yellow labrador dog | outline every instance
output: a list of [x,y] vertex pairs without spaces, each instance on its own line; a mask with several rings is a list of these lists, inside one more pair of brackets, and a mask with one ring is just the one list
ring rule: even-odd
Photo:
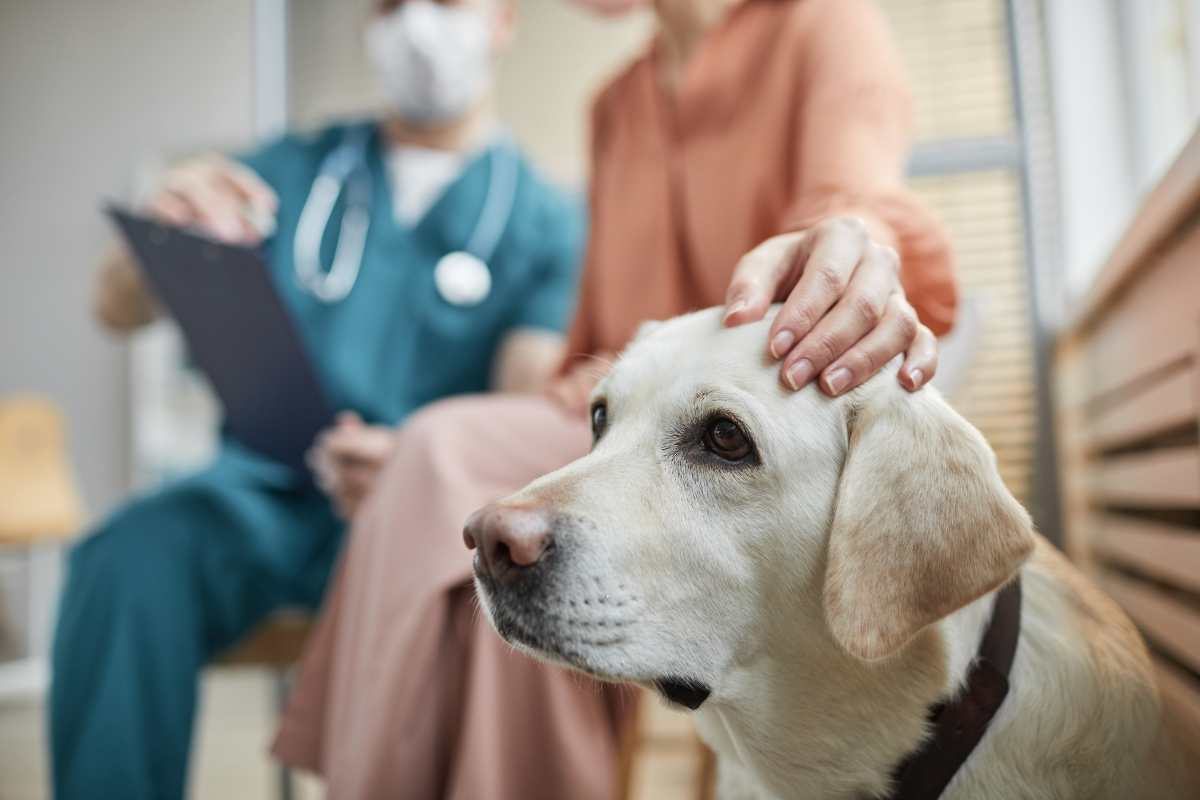
[[[594,448],[589,455],[474,514],[463,535],[476,549],[477,588],[488,617],[504,639],[532,654],[607,679],[651,686],[673,702],[693,708],[700,735],[718,753],[719,793],[723,798],[1055,798],[1147,800],[1199,797],[1165,728],[1148,654],[1131,622],[1033,531],[1029,517],[1000,481],[993,454],[981,436],[929,387],[911,395],[898,385],[893,367],[842,398],[830,399],[811,388],[794,394],[779,387],[775,365],[758,361],[767,323],[722,330],[717,308],[644,329],[593,395]],[[977,741],[954,759],[946,756],[979,704],[994,705]],[[908,763],[944,771],[948,783],[900,787]],[[992,643],[1016,646],[1011,668],[981,669]],[[951,728],[936,716],[948,706],[967,713]],[[1011,631],[996,623],[1003,593]]]

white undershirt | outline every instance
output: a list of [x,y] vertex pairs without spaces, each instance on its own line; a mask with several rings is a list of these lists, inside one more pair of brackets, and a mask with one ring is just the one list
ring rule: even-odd
[[399,223],[410,227],[418,223],[451,184],[458,178],[466,164],[468,154],[464,152],[432,149],[405,145],[390,147],[384,158],[391,188],[394,216]]

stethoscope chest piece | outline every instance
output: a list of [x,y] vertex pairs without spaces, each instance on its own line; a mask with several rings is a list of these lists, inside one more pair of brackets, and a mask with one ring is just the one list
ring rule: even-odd
[[485,300],[491,291],[492,280],[489,268],[480,258],[465,251],[453,251],[441,257],[435,266],[434,277],[435,286],[440,296],[449,304],[462,307],[477,305]]

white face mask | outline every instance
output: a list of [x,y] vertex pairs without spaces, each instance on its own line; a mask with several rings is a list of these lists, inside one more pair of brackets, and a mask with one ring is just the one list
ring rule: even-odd
[[402,117],[417,124],[433,124],[447,122],[465,114],[491,86],[491,20],[486,13],[474,8],[444,6],[429,0],[406,0],[391,12],[373,19],[366,31],[365,41],[368,55],[378,72],[384,88]]

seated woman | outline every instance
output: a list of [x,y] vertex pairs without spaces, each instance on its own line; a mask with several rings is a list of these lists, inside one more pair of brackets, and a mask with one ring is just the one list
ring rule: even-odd
[[899,378],[910,389],[919,388],[936,369],[935,339],[952,324],[956,293],[950,249],[942,229],[901,186],[911,111],[901,69],[883,20],[869,0],[655,0],[658,32],[648,50],[599,93],[592,116],[591,231],[582,292],[563,375],[545,396],[472,397],[436,403],[405,422],[354,523],[274,749],[282,760],[324,773],[331,796],[341,798],[596,799],[615,797],[619,736],[632,699],[618,687],[598,685],[515,653],[491,631],[476,610],[469,554],[462,545],[461,526],[470,511],[587,452],[590,441],[585,399],[604,363],[600,357],[621,349],[642,321],[727,302],[727,325],[761,318],[772,301],[785,300],[763,349],[779,361],[783,384],[796,390],[815,380],[831,395],[849,390],[898,354],[908,353]]

